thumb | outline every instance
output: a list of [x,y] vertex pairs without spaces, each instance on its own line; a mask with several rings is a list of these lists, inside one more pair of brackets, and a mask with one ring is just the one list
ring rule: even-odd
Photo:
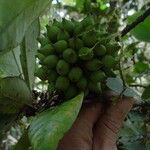
[[92,141],[93,135],[92,130],[94,125],[98,119],[101,113],[101,107],[102,107],[100,103],[95,103],[91,104],[85,104],[82,108],[78,116],[71,129],[67,132],[63,138],[59,143],[57,150],[91,150],[92,148]]
[[120,128],[121,127],[124,120],[127,115],[127,114],[130,110],[131,109],[134,102],[135,101],[131,98],[122,98],[117,104],[109,106],[99,120],[96,125],[94,129],[94,135],[93,146],[93,150],[100,150],[98,149],[105,150],[114,150],[116,149],[116,145],[117,135]]

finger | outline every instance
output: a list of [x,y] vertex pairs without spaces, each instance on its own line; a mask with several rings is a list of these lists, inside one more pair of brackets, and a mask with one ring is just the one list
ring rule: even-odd
[[99,116],[101,112],[101,104],[99,103],[95,103],[91,104],[87,104],[83,106],[75,122],[70,130],[66,133],[64,137],[60,142],[57,150],[91,150],[92,148],[92,141],[93,135],[92,130],[93,126],[98,119]]
[[120,128],[127,114],[133,106],[134,100],[130,98],[124,98],[117,103],[117,104],[109,106],[99,120],[96,125],[94,129],[94,135],[93,146],[93,150],[99,150],[100,147],[101,149],[102,150],[114,150],[116,149],[116,145],[117,135]]

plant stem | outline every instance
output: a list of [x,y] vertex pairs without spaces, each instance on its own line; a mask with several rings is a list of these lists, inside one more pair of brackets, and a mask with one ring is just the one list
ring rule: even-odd
[[128,25],[123,29],[121,33],[121,37],[125,36],[125,35],[133,29],[139,24],[145,20],[149,15],[150,17],[150,8],[148,9],[140,16],[132,23]]

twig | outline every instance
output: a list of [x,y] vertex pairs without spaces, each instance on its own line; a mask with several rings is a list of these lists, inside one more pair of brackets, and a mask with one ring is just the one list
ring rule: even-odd
[[139,84],[130,84],[131,87],[137,87],[146,88],[147,86]]
[[145,20],[149,15],[150,17],[150,8],[147,10],[140,16],[132,23],[128,25],[123,29],[121,33],[121,37],[125,36],[125,35],[133,29],[139,24]]

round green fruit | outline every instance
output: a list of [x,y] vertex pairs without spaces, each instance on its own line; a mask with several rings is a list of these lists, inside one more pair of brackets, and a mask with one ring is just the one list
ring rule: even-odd
[[75,50],[79,50],[80,49],[84,46],[82,40],[79,38],[73,38],[69,40],[69,47]]
[[83,47],[79,50],[78,55],[81,60],[89,60],[93,58],[94,54],[92,49],[87,47]]
[[45,56],[43,54],[39,53],[37,53],[36,57],[38,58],[41,63],[45,58]]
[[68,74],[69,70],[69,65],[66,61],[62,60],[59,60],[56,67],[57,73],[63,76],[64,75]]
[[43,67],[38,68],[35,72],[35,76],[36,76],[42,80],[43,81],[47,80],[48,74],[47,73],[47,69]]
[[46,29],[47,27],[47,32],[49,40],[53,42],[56,42],[58,33],[60,32],[60,29],[56,26],[52,25],[54,26],[48,26],[47,24]]
[[48,56],[44,59],[43,64],[44,64],[49,68],[55,68],[57,64],[58,60],[58,57],[55,55],[50,55]]
[[78,35],[82,33],[84,28],[83,27],[81,23],[80,23],[76,25],[74,31],[74,35]]
[[74,25],[72,21],[64,19],[62,20],[64,21],[62,21],[64,29],[70,33],[73,33],[74,29]]
[[64,91],[65,92],[68,88],[70,84],[68,78],[60,76],[59,76],[56,81],[56,82],[55,86],[58,91],[61,90],[59,91]]
[[83,27],[86,28],[86,27],[94,25],[94,20],[92,16],[88,16],[84,18],[81,23],[82,23]]
[[103,63],[105,67],[110,68],[110,69],[114,67],[115,65],[115,61],[114,57],[113,57],[110,55],[106,55],[102,60]]
[[58,21],[57,21],[55,18],[53,21],[53,25],[56,26],[61,29],[62,27],[63,29],[62,22]]
[[49,84],[51,82],[56,81],[56,80],[58,76],[58,75],[55,71],[50,69],[51,70],[46,71],[48,72],[48,78]]
[[112,69],[105,67],[102,68],[102,69],[105,73],[107,77],[116,77],[116,75],[112,70]]
[[100,44],[101,45],[97,45],[94,49],[94,54],[97,56],[102,56],[106,54],[106,47],[104,45]]
[[94,58],[96,59],[89,60],[91,61],[86,62],[86,64],[85,64],[87,69],[90,71],[98,71],[102,66],[102,62],[98,59]]
[[90,81],[88,85],[88,87],[90,91],[98,94],[101,93],[101,86],[100,82],[94,83],[96,82],[92,82]]
[[65,40],[61,40],[57,42],[54,44],[54,47],[57,53],[61,54],[66,48],[67,50],[68,44]]
[[87,79],[83,77],[77,82],[77,85],[79,88],[84,90],[87,86]]
[[66,99],[70,99],[76,96],[77,95],[77,91],[76,87],[72,86],[69,86],[69,87],[65,93],[65,97]]
[[38,52],[46,56],[54,53],[54,49],[52,45],[51,44],[47,44],[45,45],[38,50]]
[[52,82],[51,81],[48,85],[48,90],[49,94],[54,94],[55,90],[56,92],[55,84]]
[[92,72],[90,76],[90,79],[94,82],[99,82],[104,80],[106,76],[104,72],[99,70],[99,71]]
[[67,49],[63,52],[63,57],[66,62],[71,63],[75,63],[77,60],[78,59],[77,56],[76,52],[72,49],[69,48]]
[[93,32],[89,32],[89,33],[84,34],[82,37],[83,42],[85,46],[92,48],[97,42],[97,35],[95,34],[98,34],[94,32],[93,34]]
[[60,40],[66,40],[67,41],[68,40],[70,36],[68,32],[64,30],[61,30],[58,34],[57,38],[58,42]]
[[48,38],[43,36],[41,36],[36,39],[40,42],[42,48],[45,44],[46,45],[50,43],[50,42]]
[[72,82],[76,82],[79,81],[79,80],[82,76],[83,72],[82,72],[81,68],[77,67],[75,67],[71,69],[69,73],[69,78]]

